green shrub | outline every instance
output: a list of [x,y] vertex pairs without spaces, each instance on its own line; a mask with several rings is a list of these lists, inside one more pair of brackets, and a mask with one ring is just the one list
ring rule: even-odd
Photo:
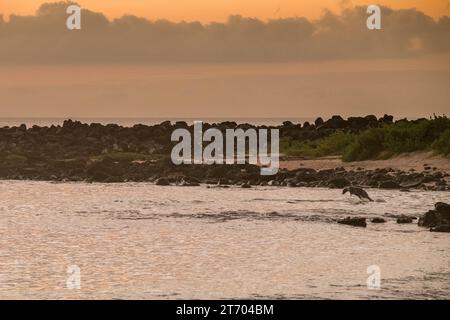
[[448,129],[442,134],[440,138],[435,141],[432,146],[433,150],[437,152],[446,156],[450,156],[450,129]]
[[291,156],[312,157],[316,157],[316,152],[315,150],[317,146],[315,142],[310,140],[304,141],[294,140],[287,138],[282,138],[280,141],[280,152],[286,155]]
[[393,153],[400,153],[411,152],[425,149],[427,146],[427,141],[424,140],[425,132],[426,128],[422,124],[414,125],[405,125],[401,124],[399,125],[394,125],[383,128],[384,134],[384,138],[383,145],[385,149]]
[[381,128],[372,128],[356,136],[354,142],[349,145],[346,149],[342,157],[343,161],[355,161],[369,159],[375,157],[381,153],[384,149],[385,131]]
[[280,140],[280,149],[283,154],[290,156],[299,156],[311,158],[333,155],[342,155],[346,148],[355,140],[355,135],[341,132],[336,132],[329,136],[318,140],[312,141],[308,140],[304,141],[295,140],[284,138]]
[[319,141],[315,152],[316,156],[342,155],[346,150],[355,140],[355,135],[341,132],[337,132]]
[[342,155],[343,161],[357,161],[371,159],[387,158],[396,154],[427,150],[432,149],[441,154],[450,155],[450,119],[445,117],[435,117],[429,120],[425,119],[414,121],[402,121],[392,124],[386,125],[380,128],[371,128],[358,134],[353,134],[341,132],[337,132],[327,137],[318,140],[310,141],[302,141],[282,138],[280,147],[282,153],[292,156],[301,156],[311,158],[333,155]]
[[[343,161],[351,161],[364,160],[384,157],[402,153],[427,150],[436,142],[436,147],[432,147],[440,153],[444,153],[445,147],[448,143],[444,137],[444,132],[450,129],[450,120],[446,117],[436,117],[429,120],[424,119],[418,121],[400,122],[379,128],[370,129],[361,133],[356,137],[355,142],[349,146],[343,156]],[[442,141],[437,148],[437,141]]]
[[22,155],[14,154],[9,154],[11,155],[7,155],[5,159],[7,162],[17,164],[24,164],[26,161],[27,163],[27,157]]

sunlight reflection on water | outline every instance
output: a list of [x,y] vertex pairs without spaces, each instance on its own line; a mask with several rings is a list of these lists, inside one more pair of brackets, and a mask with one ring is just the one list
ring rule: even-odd
[[[271,187],[247,189],[208,189],[204,187],[160,187],[145,183],[101,184],[1,181],[0,189],[0,298],[111,298],[124,299],[239,298],[450,298],[450,243],[448,234],[432,233],[414,224],[398,225],[394,216],[403,214],[418,216],[432,208],[436,201],[450,202],[450,194],[446,192],[406,192],[379,190],[367,190],[376,202],[363,202],[342,194],[340,190],[303,188],[281,188]],[[335,220],[346,216],[383,217],[388,221],[384,224],[368,224],[367,229],[338,225]],[[378,265],[381,269],[381,290],[368,290],[366,285],[368,265]],[[81,290],[66,289],[67,268],[71,264],[81,268]]]

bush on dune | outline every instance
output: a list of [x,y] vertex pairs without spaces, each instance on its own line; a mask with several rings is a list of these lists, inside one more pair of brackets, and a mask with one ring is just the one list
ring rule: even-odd
[[432,148],[437,152],[446,156],[450,156],[450,129],[447,129],[442,135],[442,136],[433,143]]
[[280,147],[283,153],[290,156],[295,156],[312,157],[310,158],[337,155],[341,155],[342,153],[354,140],[355,135],[353,134],[341,132],[336,132],[331,135],[320,140],[314,141],[309,140],[305,141],[282,139],[280,143]]
[[[448,145],[448,140],[445,139],[444,134],[446,130],[450,130],[450,120],[446,117],[435,117],[434,119],[428,120],[421,120],[408,122],[404,121],[399,122],[379,128],[370,129],[359,134],[343,155],[343,161],[351,161],[364,160],[378,158],[386,158],[398,154],[419,151],[430,150],[431,148],[439,153],[446,154],[440,150],[445,150],[445,146]],[[442,140],[439,145],[436,143]]]
[[292,156],[301,156],[310,158],[334,155],[342,155],[343,161],[356,161],[372,159],[385,159],[397,154],[419,151],[433,150],[446,156],[450,156],[450,119],[445,116],[428,119],[422,119],[414,121],[400,121],[377,128],[371,128],[358,134],[354,134],[342,132],[337,132],[319,140],[310,141],[288,140],[282,140],[281,145],[281,149],[284,154]]
[[315,152],[316,146],[315,142],[310,140],[304,141],[293,140],[289,138],[282,138],[280,142],[280,149],[283,154],[290,156],[312,157],[316,157]]
[[355,137],[355,141],[351,144],[346,149],[343,153],[342,158],[345,161],[352,161],[363,160],[373,158],[380,154],[383,150],[383,144],[385,137],[385,133],[382,128],[372,128],[362,133]]
[[316,155],[319,156],[340,155],[353,143],[355,139],[355,135],[353,134],[341,132],[337,132],[321,140],[317,147]]

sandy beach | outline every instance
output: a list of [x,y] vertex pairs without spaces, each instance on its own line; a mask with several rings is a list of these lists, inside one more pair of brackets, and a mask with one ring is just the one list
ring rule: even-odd
[[436,170],[443,172],[450,173],[450,159],[445,157],[433,154],[433,152],[414,152],[416,153],[404,154],[384,160],[372,160],[348,162],[344,162],[338,157],[326,157],[315,159],[285,159],[280,162],[280,167],[290,170],[294,170],[300,168],[311,168],[316,170],[333,169],[341,166],[347,170],[355,170],[359,168],[366,170],[370,170],[387,168],[391,168],[395,170],[410,171],[412,170],[420,172],[424,170],[424,167],[436,168]]

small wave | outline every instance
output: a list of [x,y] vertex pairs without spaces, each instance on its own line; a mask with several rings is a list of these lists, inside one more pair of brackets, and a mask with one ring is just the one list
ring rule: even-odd
[[333,223],[342,218],[349,216],[365,216],[360,212],[354,212],[347,210],[331,209],[326,211],[320,210],[309,210],[306,212],[299,212],[273,211],[261,212],[246,210],[228,210],[216,212],[214,211],[209,211],[197,213],[184,213],[174,212],[166,214],[136,210],[103,210],[95,212],[81,211],[76,212],[81,215],[103,214],[105,218],[109,219],[126,220],[151,220],[174,219],[197,219],[212,223],[222,223],[236,220],[259,221],[275,221],[282,222],[286,221],[303,222],[316,222]]
[[108,219],[127,220],[143,220],[156,219],[159,217],[158,216],[152,213],[151,214],[143,213],[139,210],[103,210],[105,211],[101,211],[107,215],[104,216]]
[[[176,213],[164,215],[163,218],[174,218],[197,219],[202,219],[208,222],[215,223],[221,223],[236,220],[254,220],[277,221],[316,221],[331,222],[334,220],[323,215],[309,214],[303,214],[287,212],[279,212],[275,211],[265,212],[257,212],[251,211],[240,210],[236,211],[226,211],[215,213],[212,212],[208,213],[184,214]],[[156,215],[160,217],[162,215]]]
[[298,203],[316,203],[333,202],[340,202],[340,200],[330,199],[316,199],[312,200],[302,199],[298,199],[294,200],[288,200],[287,203],[293,203],[291,204]]
[[276,202],[296,203],[315,203],[334,202],[338,202],[341,200],[331,199],[280,199],[260,198],[255,198],[247,201],[250,202],[257,201]]
[[321,299],[313,295],[307,294],[294,294],[290,295],[280,294],[268,295],[254,294],[250,296],[250,299],[263,300],[302,300],[319,299]]

